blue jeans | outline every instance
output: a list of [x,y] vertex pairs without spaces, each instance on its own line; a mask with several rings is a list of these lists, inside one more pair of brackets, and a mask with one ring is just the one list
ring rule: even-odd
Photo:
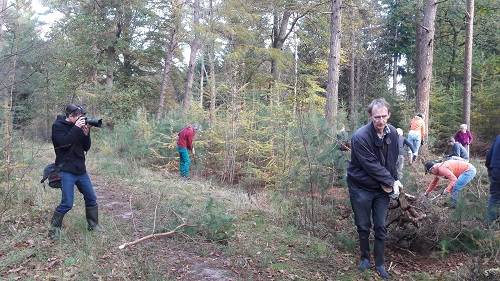
[[354,220],[360,240],[369,239],[370,233],[370,229],[372,225],[371,218],[373,219],[374,231],[375,239],[385,241],[387,237],[386,222],[387,211],[390,199],[387,193],[384,192],[381,188],[379,189],[368,191],[359,187],[348,178],[347,177],[347,182],[349,189],[350,200],[354,215]]
[[[410,133],[408,135],[408,141],[410,142],[414,149],[415,153],[413,153],[414,155],[418,156],[419,150],[421,143],[421,135],[418,135]],[[408,148],[408,153],[411,154],[412,152],[410,148]]]
[[188,177],[189,175],[190,159],[187,148],[183,148],[179,146],[177,146],[180,157],[180,163],[179,167],[180,173],[182,177]]
[[97,201],[91,181],[87,173],[82,175],[78,175],[66,172],[61,172],[61,184],[62,198],[60,203],[56,210],[60,213],[64,214],[71,210],[73,206],[74,202],[74,186],[76,185],[79,191],[84,197],[85,207],[93,207],[97,205]]
[[465,186],[467,184],[475,177],[476,173],[476,169],[477,168],[473,167],[461,174],[458,178],[452,189],[453,202],[456,202],[458,194]]
[[499,213],[500,207],[500,169],[496,168],[495,168],[491,170],[490,183],[490,197],[487,209],[488,213],[488,223],[491,223],[495,221],[499,218],[500,212]]

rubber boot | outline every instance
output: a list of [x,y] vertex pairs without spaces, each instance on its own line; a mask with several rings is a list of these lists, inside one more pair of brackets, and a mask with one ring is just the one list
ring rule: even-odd
[[55,210],[51,219],[51,226],[49,231],[48,236],[50,239],[59,240],[61,237],[61,230],[63,219],[65,215],[66,214],[61,213],[56,210]]
[[360,239],[360,244],[361,260],[358,269],[361,270],[365,270],[370,268],[370,256],[369,239]]
[[384,264],[385,262],[385,241],[375,239],[374,244],[374,252],[375,268],[383,279],[392,279],[391,275],[389,275],[385,268]]
[[88,230],[91,231],[95,230],[98,231],[102,232],[106,232],[106,230],[98,224],[98,205],[91,207],[86,207],[86,217],[88,224]]

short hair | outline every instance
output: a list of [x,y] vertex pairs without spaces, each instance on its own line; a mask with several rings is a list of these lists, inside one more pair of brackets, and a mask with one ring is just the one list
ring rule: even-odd
[[390,104],[383,98],[379,98],[374,100],[367,106],[366,111],[369,113],[367,114],[372,114],[372,111],[373,107],[377,106],[380,107],[386,107],[388,111],[389,114],[390,112]]
[[202,125],[198,123],[195,123],[190,126],[194,129],[192,130],[194,130],[198,132],[201,132],[202,130]]
[[76,116],[80,114],[86,115],[86,112],[82,106],[73,104],[68,104],[65,110],[65,114],[67,118],[68,117],[71,116],[69,115]]
[[454,144],[455,140],[454,137],[450,137],[447,139],[447,143],[453,142]]
[[467,124],[461,124],[460,127],[462,129],[466,129],[467,131]]

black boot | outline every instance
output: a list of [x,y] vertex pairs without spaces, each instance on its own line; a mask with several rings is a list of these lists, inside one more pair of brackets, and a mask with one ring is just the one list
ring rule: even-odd
[[55,210],[51,219],[51,226],[48,235],[48,237],[55,240],[59,240],[61,237],[61,232],[62,222],[65,214],[61,213],[56,210]]
[[98,205],[91,207],[86,207],[86,217],[88,224],[88,229],[89,231],[96,230],[102,232],[106,232],[106,230],[98,224]]
[[360,270],[364,270],[369,269],[370,265],[370,256],[369,239],[360,239],[360,244],[361,260],[358,269]]
[[383,279],[392,279],[391,275],[389,275],[385,268],[384,264],[385,262],[385,241],[375,239],[374,244],[374,252],[375,268]]

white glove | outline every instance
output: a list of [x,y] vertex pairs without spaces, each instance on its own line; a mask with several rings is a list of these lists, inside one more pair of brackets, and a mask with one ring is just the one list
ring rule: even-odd
[[192,153],[194,157],[196,155],[194,147],[193,146]]
[[403,186],[399,180],[394,181],[393,190],[389,195],[390,198],[396,200],[399,198],[400,192],[402,190]]

